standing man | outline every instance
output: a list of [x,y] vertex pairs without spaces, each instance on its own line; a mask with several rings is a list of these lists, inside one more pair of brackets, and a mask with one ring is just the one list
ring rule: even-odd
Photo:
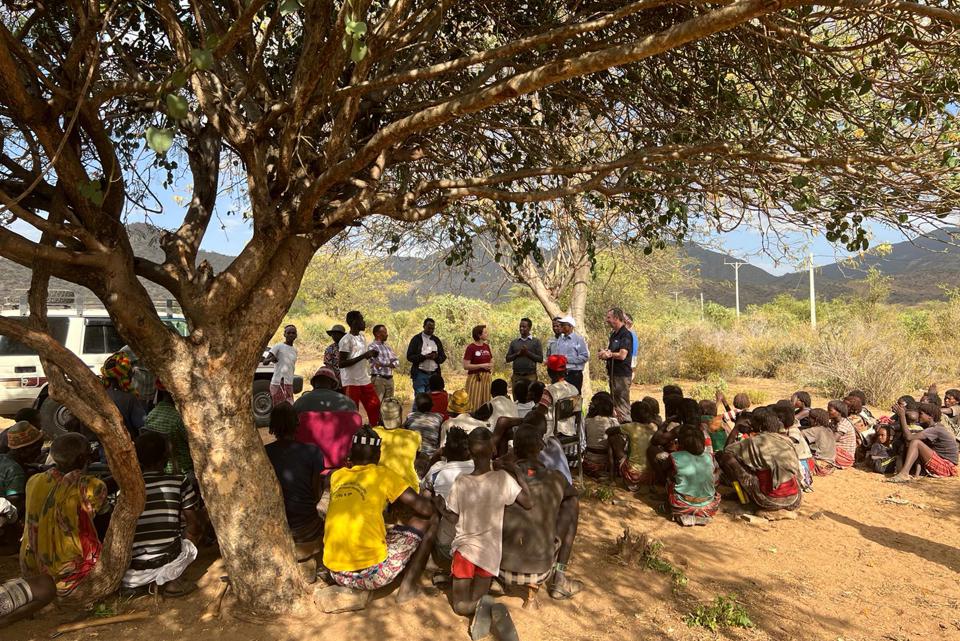
[[546,356],[549,356],[555,353],[555,345],[562,333],[561,331],[559,322],[561,317],[557,316],[552,319],[552,326],[553,338],[548,340],[546,351]]
[[355,309],[347,313],[346,319],[349,331],[339,342],[339,360],[341,380],[345,394],[359,406],[362,405],[366,411],[370,426],[380,425],[380,400],[370,378],[368,361],[377,355],[378,351],[369,348],[364,333],[366,326],[363,314]]
[[388,336],[388,330],[384,325],[378,324],[373,329],[374,341],[370,347],[378,353],[371,361],[371,373],[372,381],[378,397],[381,402],[386,398],[394,397],[395,388],[394,381],[394,371],[399,365],[399,361],[395,353],[386,343]]
[[572,316],[567,315],[558,319],[561,334],[556,340],[552,349],[551,355],[563,355],[566,360],[566,381],[578,389],[578,393],[582,391],[583,377],[583,370],[590,357],[589,350],[583,337],[575,331],[576,323]]
[[639,341],[637,333],[633,328],[633,322],[632,317],[628,314],[624,312],[625,321],[625,325],[632,335],[632,343],[631,368],[633,373],[635,373],[637,364],[639,347]]
[[295,366],[297,358],[297,350],[293,345],[297,337],[297,328],[293,325],[287,325],[284,329],[284,342],[273,346],[261,362],[265,365],[277,363],[270,383],[270,391],[274,406],[284,402],[293,403],[294,399],[293,385]]
[[625,315],[621,309],[615,307],[607,310],[605,320],[612,330],[609,339],[608,348],[600,351],[599,357],[606,361],[610,387],[610,392],[614,400],[616,414],[619,421],[625,423],[630,421],[630,386],[632,378],[631,357],[633,346],[633,337],[625,324]]
[[339,376],[339,345],[340,341],[347,332],[343,325],[335,324],[326,332],[332,339],[333,342],[325,349],[323,358],[324,366],[330,368]]
[[447,359],[441,340],[434,336],[435,322],[432,318],[426,318],[423,323],[423,331],[412,338],[408,346],[406,357],[411,364],[411,377],[415,393],[429,392],[429,381],[432,374],[440,374],[440,366]]
[[511,341],[506,356],[506,363],[513,363],[513,374],[511,380],[511,388],[514,388],[519,381],[524,380],[530,383],[537,382],[537,364],[543,362],[543,355],[540,341],[531,335],[532,321],[528,318],[521,318],[519,325],[520,337]]

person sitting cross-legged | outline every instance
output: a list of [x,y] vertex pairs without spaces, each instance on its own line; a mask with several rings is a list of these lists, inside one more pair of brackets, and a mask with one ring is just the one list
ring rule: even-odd
[[500,580],[509,585],[522,585],[530,588],[524,607],[537,603],[532,599],[538,587],[549,580],[549,595],[556,600],[569,599],[582,590],[582,582],[566,577],[566,572],[578,526],[579,506],[577,491],[559,471],[547,469],[539,459],[544,443],[540,430],[532,425],[525,424],[518,427],[514,435],[514,452],[517,458],[517,466],[527,482],[533,505],[528,511],[517,504],[508,506],[504,513],[502,558],[500,564]]
[[92,518],[107,506],[107,487],[102,481],[85,473],[90,459],[90,446],[87,438],[78,433],[71,432],[57,437],[52,444],[50,452],[55,464],[54,468],[33,476],[26,484],[25,525],[20,554],[20,564],[24,577],[4,582],[0,587],[0,628],[36,612],[56,597],[70,595],[92,570],[100,557],[101,546]]
[[[333,472],[330,481],[330,498],[325,524],[323,562],[336,586],[319,592],[320,607],[329,613],[365,608],[370,592],[391,584],[404,572],[396,601],[403,602],[417,596],[420,590],[419,581],[434,542],[438,520],[430,500],[420,495],[394,471],[380,463],[382,439],[372,428],[364,427],[354,435],[346,467]],[[385,507],[398,502],[414,513],[405,523],[387,529],[384,519]]]
[[660,456],[666,456],[669,463],[668,480],[668,503],[672,518],[682,526],[707,525],[718,510],[721,498],[715,489],[714,476],[714,463],[712,453],[706,449],[703,429],[692,425],[685,425],[678,428],[677,435],[678,450],[660,453]]
[[[456,534],[451,546],[452,555],[451,574],[453,578],[452,601],[454,611],[461,616],[472,616],[470,635],[472,639],[481,639],[489,634],[494,617],[508,628],[512,626],[504,606],[495,604],[488,594],[493,578],[499,574],[502,548],[502,529],[505,507],[515,502],[527,510],[532,507],[525,479],[513,465],[508,473],[505,469],[494,470],[491,463],[494,450],[493,435],[487,427],[474,429],[468,436],[469,448],[475,467],[471,473],[460,475],[454,482],[446,501],[447,509],[458,515]],[[497,638],[503,638],[503,630],[495,629]]]
[[470,473],[475,469],[470,454],[468,436],[462,428],[454,427],[449,431],[446,442],[439,452],[443,459],[433,464],[424,476],[422,483],[423,494],[433,500],[440,518],[436,541],[433,550],[433,559],[442,571],[441,575],[434,577],[434,584],[449,583],[449,570],[452,558],[451,546],[456,533],[457,515],[445,506],[454,482],[460,475]]
[[26,485],[28,475],[36,470],[33,464],[37,459],[43,446],[43,433],[27,421],[18,421],[8,431],[8,452],[0,454],[0,549],[1,553],[10,554],[15,553],[21,537]]
[[442,415],[433,411],[433,400],[429,393],[417,393],[414,399],[414,410],[408,416],[403,425],[405,429],[419,433],[421,438],[420,446],[415,465],[417,472],[421,476],[426,473],[429,464],[439,447],[441,425],[445,421]]
[[388,396],[381,405],[382,426],[374,427],[375,431],[382,440],[380,464],[393,470],[411,487],[419,493],[419,477],[416,467],[416,459],[422,443],[422,438],[419,432],[402,427],[403,423],[403,413],[400,401]]
[[941,424],[941,409],[938,404],[922,402],[918,405],[919,421],[924,430],[917,432],[912,432],[907,420],[905,407],[900,404],[894,406],[906,446],[906,450],[903,455],[903,462],[898,474],[890,478],[888,482],[906,482],[910,480],[911,469],[918,463],[925,474],[935,477],[949,477],[958,475],[958,444],[952,432]]
[[[164,470],[168,460],[168,442],[160,433],[145,430],[136,440],[136,453],[143,473],[146,495],[144,509],[137,521],[133,542],[131,563],[121,582],[122,591],[132,591],[155,585],[164,596],[183,596],[197,587],[180,580],[181,575],[197,557],[198,551],[196,545],[202,535],[197,507],[199,500],[190,481],[182,474],[168,474]],[[181,518],[186,522],[187,530],[186,537],[181,536]]]

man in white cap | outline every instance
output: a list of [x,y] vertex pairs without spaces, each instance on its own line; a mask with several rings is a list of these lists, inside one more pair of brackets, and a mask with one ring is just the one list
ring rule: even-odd
[[566,380],[577,388],[578,392],[581,391],[583,380],[583,370],[590,357],[589,350],[584,339],[579,333],[575,332],[576,322],[572,316],[567,315],[560,318],[558,322],[562,333],[557,339],[551,350],[551,355],[563,355],[567,362],[567,373]]

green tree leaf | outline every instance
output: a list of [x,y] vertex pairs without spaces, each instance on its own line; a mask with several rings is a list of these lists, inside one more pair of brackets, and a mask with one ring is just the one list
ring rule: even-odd
[[809,179],[804,176],[795,176],[791,179],[791,183],[796,189],[801,189],[809,184]]
[[174,134],[174,130],[150,126],[147,128],[145,136],[146,136],[147,145],[158,154],[163,155],[169,150],[172,145]]
[[168,94],[166,98],[167,114],[172,118],[179,120],[186,118],[188,114],[188,104],[186,99],[176,94]]
[[368,52],[366,44],[365,44],[358,40],[354,40],[351,52],[351,59],[356,63],[361,62],[366,56]]
[[212,53],[208,50],[204,49],[194,48],[191,52],[191,58],[194,65],[201,70],[207,70],[213,67],[214,61]]
[[299,0],[284,0],[280,5],[279,11],[281,16],[286,16],[293,13],[297,12],[302,6]]

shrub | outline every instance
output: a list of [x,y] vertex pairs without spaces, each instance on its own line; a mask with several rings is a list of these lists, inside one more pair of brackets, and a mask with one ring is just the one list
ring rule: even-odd
[[720,376],[712,373],[705,381],[693,387],[689,393],[689,397],[698,400],[714,400],[718,391],[727,396],[728,390],[728,383]]
[[754,624],[745,608],[737,601],[735,595],[726,596],[718,596],[711,605],[700,605],[683,619],[689,627],[703,627],[715,632],[724,627],[753,628]]
[[735,390],[733,396],[727,395],[728,400],[731,404],[736,394],[745,393],[749,398],[752,406],[763,405],[768,402],[769,396],[767,392],[757,389],[741,389]]
[[706,379],[712,374],[720,376],[726,376],[734,369],[735,365],[734,357],[719,347],[694,338],[682,350],[682,376],[698,380]]

